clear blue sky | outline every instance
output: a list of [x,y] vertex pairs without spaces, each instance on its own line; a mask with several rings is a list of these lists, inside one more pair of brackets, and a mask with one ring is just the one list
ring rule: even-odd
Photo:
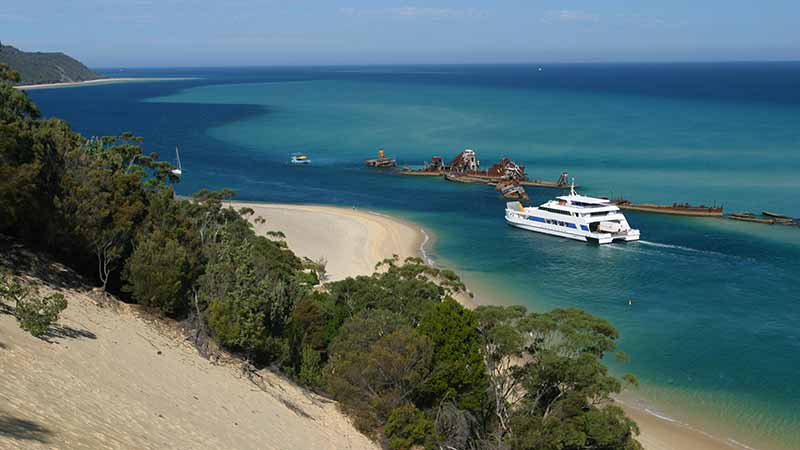
[[592,61],[800,60],[800,0],[498,0],[494,1],[314,0],[279,1],[265,0],[50,0],[14,1],[0,1],[0,41],[28,50],[64,51],[95,67],[196,66],[298,64],[442,63]]

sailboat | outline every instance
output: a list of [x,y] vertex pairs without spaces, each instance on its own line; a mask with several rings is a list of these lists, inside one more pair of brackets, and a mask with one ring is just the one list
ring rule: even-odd
[[176,176],[180,177],[182,174],[182,167],[178,148],[176,145],[176,154],[177,168],[172,170],[171,173]]

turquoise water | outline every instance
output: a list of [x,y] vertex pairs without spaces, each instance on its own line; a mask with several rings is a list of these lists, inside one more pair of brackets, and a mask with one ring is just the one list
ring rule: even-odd
[[[620,347],[631,356],[631,364],[613,369],[635,372],[644,383],[638,393],[653,409],[716,435],[761,448],[800,448],[800,358],[800,298],[794,284],[800,271],[800,229],[725,221],[626,213],[631,223],[642,230],[642,242],[598,247],[508,228],[503,221],[503,202],[489,187],[399,176],[364,168],[360,162],[382,146],[404,164],[420,164],[434,153],[450,157],[467,147],[475,149],[485,165],[505,155],[524,163],[533,178],[553,179],[568,169],[586,194],[622,196],[639,201],[723,204],[727,210],[773,210],[800,217],[800,96],[790,88],[800,81],[800,64],[781,65],[546,66],[542,73],[526,66],[468,67],[247,69],[179,71],[152,71],[146,74],[204,76],[204,80],[39,91],[32,94],[46,114],[65,117],[85,134],[107,134],[129,129],[146,137],[152,151],[181,144],[185,178],[178,190],[185,194],[204,186],[236,188],[246,200],[329,203],[381,209],[416,221],[437,235],[431,253],[438,262],[458,270],[483,301],[522,303],[537,311],[560,306],[581,306],[612,321],[622,332]],[[287,154],[307,150],[315,164],[310,167],[288,167]],[[558,191],[529,188],[533,203],[544,202]]]

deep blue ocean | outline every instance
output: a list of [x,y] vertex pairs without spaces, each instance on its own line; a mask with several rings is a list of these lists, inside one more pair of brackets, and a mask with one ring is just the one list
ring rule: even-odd
[[[627,197],[638,202],[722,204],[728,212],[769,210],[800,217],[800,63],[731,63],[720,64],[425,66],[103,70],[109,76],[196,77],[192,80],[136,83],[30,91],[46,116],[61,117],[87,136],[129,131],[145,137],[145,148],[172,160],[175,145],[180,145],[184,176],[177,192],[185,195],[202,188],[234,188],[243,200],[321,203],[376,209],[416,221],[436,236],[428,251],[437,263],[458,270],[481,301],[526,304],[532,311],[575,305],[611,320],[621,330],[620,348],[632,358],[625,368],[609,360],[615,371],[633,371],[644,384],[632,395],[652,410],[715,435],[759,448],[800,449],[800,294],[795,284],[800,276],[800,228],[743,223],[721,219],[675,217],[626,212],[630,223],[641,230],[642,242],[598,247],[510,228],[503,221],[504,202],[490,187],[395,175],[361,165],[382,146],[403,165],[420,165],[434,154],[451,158],[465,148],[475,149],[485,166],[506,155],[526,165],[531,177],[555,180],[563,169],[573,175],[583,194]],[[289,153],[306,150],[315,163],[305,168],[287,165]],[[560,194],[556,190],[528,188],[533,204]]]

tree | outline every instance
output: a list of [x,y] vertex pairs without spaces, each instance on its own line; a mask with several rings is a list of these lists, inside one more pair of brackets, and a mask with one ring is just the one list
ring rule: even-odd
[[314,349],[308,345],[304,345],[302,348],[302,358],[298,375],[298,380],[303,384],[310,387],[317,387],[321,384],[322,378],[321,360],[320,351]]
[[433,424],[430,419],[426,417],[424,413],[416,408],[413,404],[407,403],[396,408],[391,412],[387,421],[385,432],[388,439],[388,446],[390,450],[408,450],[418,446],[423,446],[426,442],[431,440],[431,436],[433,431]]
[[440,303],[431,305],[421,319],[418,329],[419,333],[429,338],[433,345],[433,371],[422,388],[425,404],[433,405],[445,398],[455,402],[461,409],[478,410],[485,400],[487,385],[486,368],[483,361],[481,336],[478,332],[478,322],[474,313],[461,305],[451,298],[447,298]]
[[40,113],[38,109],[25,92],[17,89],[13,88],[12,83],[18,83],[21,81],[19,73],[5,64],[0,63],[0,122],[8,123],[14,120],[29,119],[35,119],[40,117]]
[[524,336],[517,327],[518,320],[526,314],[526,308],[519,306],[506,307],[496,306],[480,306],[475,312],[479,321],[479,329],[482,336],[484,361],[487,369],[491,395],[493,402],[493,411],[497,421],[497,430],[496,435],[499,442],[510,430],[510,413],[515,402],[524,395],[521,384],[520,375],[521,369],[517,362],[522,359],[524,346]]
[[399,312],[410,318],[413,324],[417,323],[429,305],[441,302],[449,294],[457,291],[460,281],[446,280],[440,277],[442,272],[424,264],[418,258],[408,258],[404,264],[397,265],[397,259],[388,259],[378,264],[375,268],[386,271],[374,273],[371,277],[362,276],[354,278],[350,278],[330,284],[330,290],[337,305],[348,318],[363,310],[382,309]]
[[132,138],[125,134],[118,138],[104,138],[98,141],[91,141],[83,148],[71,151],[67,157],[67,170],[61,181],[61,194],[55,202],[67,225],[71,235],[96,257],[98,278],[105,292],[111,273],[116,271],[130,245],[131,239],[146,215],[147,198],[142,183],[155,156],[144,156],[140,147],[131,143]]
[[18,83],[21,81],[21,77],[19,73],[6,64],[0,63],[0,81],[5,81],[13,83]]
[[157,307],[166,315],[178,317],[189,311],[193,285],[202,272],[205,262],[199,235],[190,215],[193,208],[188,200],[174,200],[172,188],[163,188],[148,194],[148,208],[146,217],[134,239],[133,252],[124,264],[123,277],[125,284],[122,289],[131,293],[134,300],[143,305]]
[[286,351],[284,334],[292,308],[303,293],[296,284],[282,280],[271,275],[270,266],[264,264],[263,255],[257,252],[261,247],[250,240],[239,241],[224,230],[200,281],[200,296],[208,306],[207,319],[211,332],[222,344],[231,348],[244,351],[248,358],[257,361],[268,362],[284,357]]
[[232,208],[224,206],[224,202],[235,196],[235,191],[229,189],[225,189],[218,191],[211,191],[207,189],[203,189],[192,195],[194,209],[191,214],[201,239],[201,242],[204,247],[209,244],[217,242],[220,232],[231,223],[235,223],[241,219],[238,213]]
[[321,257],[314,262],[314,269],[317,275],[319,281],[323,284],[328,281],[329,278],[327,270],[327,266],[328,262],[326,258]]
[[131,293],[134,300],[143,305],[159,308],[162,313],[171,316],[181,315],[188,309],[188,295],[191,284],[191,273],[188,253],[178,241],[165,235],[164,231],[158,230],[139,239],[130,258],[126,262],[123,276],[127,284],[124,288]]
[[608,322],[579,309],[558,309],[542,314],[526,314],[524,308],[482,307],[476,311],[486,343],[485,351],[499,427],[497,438],[510,444],[512,449],[552,449],[556,450],[589,449],[641,449],[633,437],[639,432],[634,422],[627,418],[612,402],[612,395],[620,392],[622,384],[610,374],[602,362],[602,356],[614,349],[618,333]]
[[348,321],[342,328],[340,335],[331,345],[329,364],[326,369],[326,379],[328,388],[341,403],[344,409],[354,417],[356,426],[369,434],[379,426],[385,424],[391,411],[402,404],[411,401],[419,386],[430,375],[432,353],[430,341],[427,337],[421,336],[404,323],[405,319],[395,313],[384,311],[374,311],[369,314],[364,313]]
[[289,355],[284,368],[290,375],[298,377],[300,382],[308,384],[301,373],[310,364],[311,352],[315,352],[319,360],[318,363],[320,371],[327,358],[327,348],[335,333],[333,315],[327,311],[330,299],[325,293],[313,292],[296,303],[291,313],[287,334],[289,351]]
[[[25,236],[50,236],[41,224],[52,219],[51,194],[57,183],[61,165],[60,152],[75,145],[75,134],[62,121],[54,120],[38,121],[39,111],[25,92],[14,89],[8,82],[0,80],[0,232]],[[10,75],[0,73],[0,77],[6,77]]]

